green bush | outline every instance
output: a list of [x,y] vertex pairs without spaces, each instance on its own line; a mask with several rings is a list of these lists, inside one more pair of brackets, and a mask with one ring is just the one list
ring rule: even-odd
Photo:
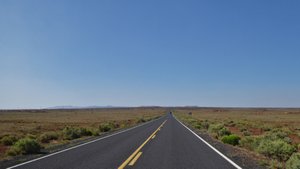
[[270,160],[269,164],[269,168],[272,169],[284,169],[284,167],[283,163],[276,160]]
[[228,144],[234,145],[234,146],[239,144],[240,137],[236,136],[238,135],[230,134],[232,135],[227,135],[222,138],[222,142]]
[[230,135],[232,133],[225,127],[224,127],[218,131],[218,136],[222,136],[221,137],[226,135]]
[[258,146],[259,145],[262,138],[263,137],[257,137],[249,136],[245,136],[247,137],[242,137],[240,141],[239,140],[239,145],[242,147],[246,148],[250,150],[255,150]]
[[105,124],[101,124],[99,127],[99,131],[102,132],[107,132],[113,129],[114,129],[114,124],[112,123],[103,123]]
[[192,124],[199,122],[195,119],[191,118],[190,118],[186,120],[188,121],[188,122]]
[[265,125],[260,128],[264,131],[271,131],[272,127],[268,126],[265,126]]
[[63,139],[68,140],[70,140],[75,139],[80,137],[80,135],[77,129],[75,128],[70,127],[66,127],[64,128],[62,134],[63,132]]
[[92,136],[99,136],[99,130],[97,129],[92,129],[91,132],[92,132]]
[[224,129],[224,125],[222,124],[212,124],[211,126],[210,124],[208,131],[211,133],[218,133],[218,131],[222,129],[223,127]]
[[226,135],[230,135],[232,133],[222,124],[213,124],[215,125],[210,125],[208,131],[211,133],[216,133],[218,137],[221,137]]
[[24,154],[28,154],[39,153],[41,148],[40,144],[35,140],[30,138],[25,138],[17,141],[9,150],[7,154],[13,156],[13,155]]
[[93,130],[81,127],[81,128],[66,127],[65,129],[64,127],[62,134],[63,132],[63,138],[67,140],[71,140],[79,138],[83,136],[87,136],[98,135],[98,131],[93,131]]
[[202,129],[202,127],[201,123],[198,123],[193,126],[197,129]]
[[39,137],[39,141],[43,143],[48,143],[52,140],[57,140],[59,136],[56,132],[48,132],[41,134]]
[[26,138],[35,139],[37,138],[37,136],[32,134],[28,134],[27,133]]
[[282,131],[281,129],[274,129],[270,131],[266,134],[266,138],[270,139],[271,140],[275,140],[282,139],[282,140],[286,139],[288,142],[288,134],[290,134],[286,131]]
[[278,139],[279,140],[272,140],[265,138],[263,138],[256,150],[260,153],[267,156],[268,157],[275,158],[281,161],[286,161],[295,150],[295,148],[291,145],[282,140]]
[[286,163],[286,169],[300,169],[300,153],[294,153],[289,159]]
[[1,140],[1,143],[4,145],[9,146],[14,144],[18,139],[14,136],[6,135],[8,136],[4,136]]
[[90,130],[85,128],[81,128],[77,129],[77,131],[79,136],[92,136],[93,134],[94,133]]
[[137,122],[137,123],[141,123],[146,122],[146,119],[142,118],[140,118]]

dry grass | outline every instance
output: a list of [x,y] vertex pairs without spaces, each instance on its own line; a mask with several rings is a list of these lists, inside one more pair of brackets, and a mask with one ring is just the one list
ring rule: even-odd
[[[253,125],[253,127],[269,126],[270,127],[286,127],[292,130],[300,130],[300,109],[237,109],[229,108],[225,109],[207,108],[197,108],[199,109],[193,108],[179,108],[174,111],[179,116],[192,117],[198,119],[216,121],[221,121],[225,122],[230,121],[236,121],[243,122],[246,124]],[[192,115],[188,115],[189,112],[192,112]]]
[[[99,132],[99,126],[108,123],[116,125],[115,129],[129,127],[141,122],[146,121],[165,114],[166,110],[162,108],[110,108],[108,109],[79,109],[67,110],[68,109],[55,110],[4,110],[0,111],[0,140],[5,136],[15,136],[19,139],[27,137],[32,137],[38,141],[40,136],[45,133],[54,132],[59,135],[58,139],[45,143],[40,142],[41,145],[47,148],[54,145],[67,143],[69,141],[63,139],[63,130],[65,127],[80,128],[84,128],[93,131]],[[11,146],[5,145],[0,143],[0,159],[6,158],[9,150]]]
[[7,134],[17,134],[15,135],[24,134],[38,134],[46,131],[50,131],[61,130],[66,126],[87,127],[98,127],[100,123],[111,121],[125,121],[123,120],[135,121],[141,118],[147,118],[157,116],[161,116],[165,111],[164,109],[156,108],[122,108],[118,109],[114,108],[115,109],[89,109],[67,110],[29,110],[7,111],[0,111],[0,137]]

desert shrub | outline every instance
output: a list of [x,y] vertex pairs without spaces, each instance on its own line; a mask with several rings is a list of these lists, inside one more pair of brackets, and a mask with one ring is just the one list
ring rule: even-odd
[[243,135],[246,136],[250,136],[251,134],[251,132],[250,132],[246,130],[247,131],[243,131]]
[[289,143],[293,143],[292,142],[291,138],[288,137],[289,133],[288,131],[284,131],[280,129],[274,129],[272,130],[265,135],[265,138],[271,140],[276,141],[274,140],[279,140],[286,141],[284,142],[291,144]]
[[12,145],[18,140],[15,136],[5,135],[7,136],[4,136],[1,140],[1,142],[2,144],[7,146]]
[[141,123],[146,122],[146,119],[144,118],[140,118],[137,122],[137,123]]
[[[120,123],[115,122],[113,123],[112,124],[114,129],[120,128]],[[153,119],[148,119],[148,121],[152,120]]]
[[37,136],[32,134],[28,134],[27,133],[26,138],[35,139],[37,138]]
[[256,146],[257,148],[259,144],[261,139],[262,139],[261,137],[257,137],[245,136],[247,137],[242,137],[240,141],[239,142],[240,146],[246,148],[250,150],[255,150]]
[[269,168],[272,169],[284,169],[284,167],[283,163],[276,160],[270,160],[269,164]]
[[290,144],[292,144],[292,139],[290,137],[286,137],[282,140]]
[[219,137],[220,135],[221,137],[226,135],[230,135],[232,133],[225,127],[224,127],[217,132]]
[[234,146],[239,144],[240,137],[236,136],[238,135],[230,134],[232,135],[227,135],[222,138],[222,142],[228,144],[234,145]]
[[263,139],[262,139],[259,145],[256,150],[260,153],[269,157],[277,159],[281,161],[284,161],[288,159],[291,154],[295,151],[295,148],[291,145],[282,140],[278,139],[279,140],[272,140],[265,138]]
[[198,123],[193,126],[197,129],[202,129],[202,127],[201,123],[198,122]]
[[223,127],[224,129],[224,125],[222,124],[212,124],[211,126],[210,124],[208,131],[211,133],[218,133],[218,131],[222,129]]
[[91,132],[92,132],[92,136],[99,136],[99,130],[97,129],[92,129]]
[[294,153],[289,159],[286,163],[286,169],[299,169],[300,167],[300,153]]
[[273,129],[269,126],[267,126],[265,125],[260,128],[264,131],[271,131]]
[[78,135],[81,136],[92,136],[93,134],[91,130],[86,128],[82,128],[82,127],[78,129],[77,128]]
[[219,138],[217,133],[212,133],[210,134],[211,136],[212,137],[216,139],[218,139]]
[[234,121],[231,120],[226,122],[226,126],[229,126],[234,127],[236,125]]
[[22,152],[20,150],[14,147],[10,147],[6,153],[6,155],[11,156],[15,156],[20,154]]
[[229,135],[231,134],[229,130],[225,127],[224,126],[223,124],[213,124],[215,125],[210,125],[209,129],[208,129],[210,133],[215,133],[219,136],[218,137],[226,136],[224,135]]
[[113,129],[114,129],[114,125],[111,123],[103,123],[105,124],[101,124],[99,127],[99,131],[102,132],[107,132]]
[[240,128],[241,133],[242,132],[247,131],[247,128],[243,126],[241,127]]
[[59,135],[55,132],[48,132],[41,134],[39,137],[39,141],[43,143],[48,143],[52,140],[54,140],[58,139]]
[[195,119],[191,118],[190,118],[186,120],[188,121],[188,122],[192,124],[195,123],[199,122]]
[[6,153],[11,156],[12,156],[20,154],[28,154],[39,153],[41,148],[40,144],[35,140],[30,138],[24,138],[19,140],[9,149],[10,150]]
[[286,131],[284,131],[280,129],[274,129],[272,130],[267,133],[267,137],[271,138],[273,140],[280,139],[284,139],[286,136],[287,138],[289,133]]
[[70,127],[65,127],[62,132],[63,137],[64,138],[62,139],[69,140],[75,139],[80,137],[80,135],[77,129]]
[[98,130],[94,130],[81,127],[81,128],[66,127],[65,129],[64,127],[62,134],[63,132],[63,138],[67,140],[70,140],[79,138],[83,136],[90,136],[94,135],[95,136],[99,135],[99,134]]
[[207,120],[203,121],[201,124],[202,128],[206,129],[207,130],[208,129],[210,124],[209,123]]

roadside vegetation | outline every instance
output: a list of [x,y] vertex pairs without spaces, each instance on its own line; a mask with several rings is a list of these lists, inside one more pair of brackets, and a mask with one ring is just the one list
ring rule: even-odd
[[178,109],[174,110],[174,114],[181,120],[203,133],[208,133],[213,138],[219,140],[219,141],[245,150],[256,154],[260,163],[268,168],[277,169],[300,169],[300,109],[210,109],[206,109]]
[[39,153],[44,150],[60,145],[63,145],[71,143],[75,140],[86,139],[94,137],[109,132],[129,127],[155,119],[165,114],[166,110],[159,108],[133,108],[131,109],[127,108],[119,109],[98,109],[62,110],[30,110],[8,111],[0,111],[0,160],[13,158],[13,156]]

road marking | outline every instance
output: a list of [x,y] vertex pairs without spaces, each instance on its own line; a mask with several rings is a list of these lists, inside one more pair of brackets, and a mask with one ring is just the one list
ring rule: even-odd
[[153,135],[152,139],[154,139],[156,135]]
[[143,147],[153,136],[154,135],[157,133],[160,128],[164,125],[167,120],[165,120],[150,136],[145,140],[143,144],[138,147],[123,163],[117,168],[119,169],[123,169],[136,155]]
[[116,135],[129,131],[134,129],[145,125],[158,120],[166,116],[163,116],[159,118],[142,124],[135,126],[131,128],[126,129],[112,134],[110,135],[105,136],[88,142],[84,143],[59,151],[43,156],[32,160],[21,163],[7,168],[8,169],[12,169],[23,165],[37,161],[55,155],[71,150],[85,145],[99,141]]
[[219,151],[207,142],[193,131],[181,122],[174,116],[173,116],[177,121],[187,129],[198,138],[208,146],[212,149],[218,154],[226,160],[236,168],[238,169],[242,169],[241,167],[234,162]]
[[128,165],[131,166],[133,166],[141,155],[142,155],[142,152],[139,152],[134,158]]

